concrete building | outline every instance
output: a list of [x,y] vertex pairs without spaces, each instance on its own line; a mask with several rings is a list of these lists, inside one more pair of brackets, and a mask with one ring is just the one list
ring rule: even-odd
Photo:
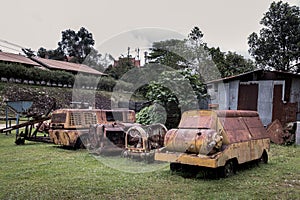
[[136,67],[140,67],[141,65],[140,60],[130,57],[126,57],[122,58],[120,56],[119,60],[114,60],[114,62],[113,66],[116,67],[120,66],[121,65],[122,67],[122,64],[126,64],[130,63],[132,66]]
[[211,103],[218,105],[218,109],[247,110],[254,110],[259,112],[262,121],[264,125],[270,124],[273,120],[278,119],[283,124],[300,120],[300,75],[291,73],[276,71],[255,70],[254,71],[234,76],[207,82],[208,91],[211,96]]

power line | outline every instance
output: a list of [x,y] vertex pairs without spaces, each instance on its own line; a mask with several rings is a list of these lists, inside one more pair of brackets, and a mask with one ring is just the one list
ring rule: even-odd
[[12,46],[13,46],[17,47],[21,49],[25,47],[23,47],[21,46],[7,41],[5,40],[0,39],[0,42],[8,44]]
[[0,46],[5,48],[8,49],[15,51],[19,53],[22,51],[11,47],[10,47],[0,44]]

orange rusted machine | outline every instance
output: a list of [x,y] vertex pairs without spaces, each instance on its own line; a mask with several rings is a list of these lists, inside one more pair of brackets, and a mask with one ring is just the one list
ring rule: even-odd
[[140,124],[136,123],[131,123],[117,122],[112,124],[95,124],[90,127],[89,136],[89,143],[87,148],[91,150],[94,154],[111,155],[120,154],[124,157],[150,162],[154,161],[154,153],[156,149],[163,147],[164,142],[163,141],[165,135],[167,131],[166,127],[162,124],[155,124],[144,126]]
[[270,146],[270,140],[262,123],[257,112],[253,111],[213,110],[196,110],[183,113],[178,129],[171,129],[166,133],[164,141],[164,147],[155,152],[155,160],[162,161],[167,161],[171,163],[170,167],[172,171],[188,167],[203,167],[207,169],[216,169],[217,174],[222,177],[227,177],[235,173],[237,165],[251,161],[257,161],[268,162],[268,154]]
[[56,144],[67,147],[78,148],[86,148],[95,154],[106,154],[113,155],[117,154],[126,157],[135,158],[139,158],[143,160],[154,160],[154,155],[153,150],[162,147],[164,143],[163,140],[167,130],[163,124],[156,124],[144,126],[135,122],[135,112],[132,110],[112,110],[90,109],[61,109],[53,112],[51,120],[49,133],[52,141]]
[[134,123],[135,119],[135,112],[131,110],[113,110],[91,109],[60,109],[53,112],[51,119],[50,128],[49,132],[51,140],[56,144],[64,146],[77,148],[81,148],[90,143],[90,138],[89,134],[90,126],[96,124],[104,124],[108,125],[116,123],[116,121],[120,121],[126,123]]

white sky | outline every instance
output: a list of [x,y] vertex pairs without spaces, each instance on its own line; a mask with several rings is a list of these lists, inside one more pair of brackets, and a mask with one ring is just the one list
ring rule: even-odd
[[[105,49],[112,52],[114,56],[118,56],[121,52],[126,53],[128,45],[132,49],[139,48],[143,49],[151,44],[152,40],[162,40],[180,35],[187,36],[190,31],[194,26],[198,26],[204,34],[204,40],[209,46],[220,47],[222,51],[234,51],[247,56],[248,49],[247,38],[252,32],[258,32],[260,29],[259,21],[263,18],[263,13],[267,12],[272,0],[184,0],[153,0],[149,1],[137,0],[88,0],[84,1],[80,0],[53,0],[49,1],[33,0],[10,0],[1,2],[0,13],[0,40],[4,40],[34,50],[38,50],[39,46],[48,49],[55,49],[61,38],[61,31],[68,29],[72,29],[78,31],[82,26],[86,28],[92,33],[96,43],[95,47],[101,50]],[[300,0],[288,0],[290,5],[300,5]]]

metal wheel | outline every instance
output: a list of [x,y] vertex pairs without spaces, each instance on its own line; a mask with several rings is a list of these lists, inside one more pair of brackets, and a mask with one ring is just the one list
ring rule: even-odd
[[266,151],[264,151],[260,159],[260,162],[266,164],[268,163],[268,155]]
[[234,160],[230,160],[226,162],[225,166],[221,168],[221,177],[226,178],[232,176],[236,173],[236,167],[234,162],[232,161]]
[[174,172],[176,172],[181,171],[182,165],[179,163],[170,163],[170,170]]

